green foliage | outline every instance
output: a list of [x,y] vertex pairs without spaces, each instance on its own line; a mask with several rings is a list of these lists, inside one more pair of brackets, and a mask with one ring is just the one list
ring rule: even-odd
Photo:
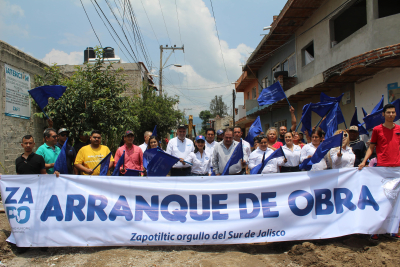
[[140,143],[144,142],[144,131],[153,131],[155,125],[157,125],[157,136],[162,137],[169,136],[172,130],[176,129],[177,125],[181,123],[185,119],[183,112],[173,107],[179,102],[179,98],[171,97],[165,94],[161,96],[155,90],[149,90],[145,83],[140,92],[140,96],[137,96],[131,108],[131,112],[136,115],[141,124],[135,131],[135,137],[136,143]]
[[[94,129],[102,131],[103,142],[114,152],[123,133],[127,129],[139,128],[139,122],[136,116],[131,112],[133,104],[132,99],[123,95],[127,88],[124,78],[120,73],[122,69],[114,69],[112,64],[102,64],[102,50],[96,47],[96,52],[98,59],[95,64],[86,64],[85,67],[76,67],[76,72],[69,78],[64,76],[56,65],[46,69],[45,76],[35,76],[35,86],[50,85],[62,85],[67,86],[67,90],[59,100],[50,99],[45,111],[52,119],[56,129],[65,126],[71,131],[72,137],[77,138],[79,131],[84,131],[89,132]],[[43,118],[43,113],[37,113],[36,115]]]
[[216,117],[218,114],[220,117],[224,117],[226,115],[228,115],[227,109],[227,105],[223,102],[222,97],[222,95],[218,96],[216,95],[214,99],[211,100],[210,107],[210,111],[212,115],[212,117]]
[[213,117],[210,111],[208,110],[204,110],[199,113],[200,120],[201,118],[202,120],[202,125],[201,132],[206,132],[204,131],[208,128],[207,125],[208,121],[209,123],[209,119]]

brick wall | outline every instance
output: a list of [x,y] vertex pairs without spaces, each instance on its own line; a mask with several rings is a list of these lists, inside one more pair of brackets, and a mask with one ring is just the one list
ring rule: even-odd
[[30,134],[34,137],[36,144],[34,151],[41,145],[43,144],[43,130],[46,125],[46,120],[34,117],[34,113],[40,112],[32,103],[31,106],[31,115],[30,119],[24,119],[5,116],[5,96],[6,92],[5,85],[5,63],[21,70],[29,74],[30,76],[31,89],[34,88],[34,75],[44,75],[44,67],[49,66],[44,63],[28,55],[4,42],[0,41],[0,96],[1,94],[0,107],[1,112],[0,119],[0,161],[5,168],[6,172],[0,165],[0,173],[4,174],[8,171],[8,174],[15,174],[15,159],[24,152],[20,144],[23,135]]

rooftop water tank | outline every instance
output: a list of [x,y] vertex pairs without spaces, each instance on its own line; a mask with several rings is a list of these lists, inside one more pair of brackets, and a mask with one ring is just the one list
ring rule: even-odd
[[94,47],[87,47],[84,51],[84,63],[87,63],[89,58],[95,58],[96,56],[95,52],[93,48]]

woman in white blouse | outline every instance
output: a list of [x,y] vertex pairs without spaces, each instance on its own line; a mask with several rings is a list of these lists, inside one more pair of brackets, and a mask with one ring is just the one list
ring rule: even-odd
[[[311,137],[311,143],[305,145],[302,149],[300,155],[300,160],[301,162],[305,160],[307,158],[311,158],[320,144],[322,139],[322,131],[317,130],[313,130]],[[328,168],[324,159],[323,158],[320,162],[312,165],[311,171],[320,170],[324,170]]]
[[[263,158],[263,156],[265,160],[275,151],[270,148],[269,149],[268,141],[268,137],[262,134],[261,139],[261,140],[256,150],[252,152],[249,158],[249,168],[252,169],[261,163]],[[285,158],[281,157],[279,158],[275,158],[271,160],[267,163],[262,171],[263,174],[280,172],[278,166],[280,166],[284,164],[284,159]],[[265,157],[264,155],[265,152]]]
[[285,139],[285,143],[286,143],[282,148],[284,153],[287,160],[287,161],[281,168],[281,172],[297,172],[301,170],[299,170],[300,158],[301,148],[299,145],[295,145],[293,142],[293,138],[295,133],[289,132],[287,132],[284,137]]
[[334,135],[337,135],[342,133],[343,131],[343,135],[342,148],[340,153],[340,147],[337,147],[330,149],[329,154],[329,159],[332,163],[332,169],[347,168],[354,167],[355,155],[352,150],[352,149],[349,145],[349,137],[348,133],[344,130],[337,130]]
[[200,135],[196,137],[195,142],[195,148],[194,152],[191,152],[185,160],[186,161],[193,164],[191,171],[191,175],[194,176],[210,176],[211,174],[211,156],[213,155],[208,155],[205,150],[205,137],[201,135]]

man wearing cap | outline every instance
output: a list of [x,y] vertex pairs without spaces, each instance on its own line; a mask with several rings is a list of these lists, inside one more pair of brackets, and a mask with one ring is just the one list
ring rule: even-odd
[[191,169],[190,165],[184,163],[183,160],[188,157],[189,154],[194,151],[194,145],[192,141],[186,137],[186,125],[179,125],[177,131],[177,136],[171,139],[168,144],[166,152],[171,155],[177,157],[181,159],[181,161],[177,163],[172,167],[171,172],[171,176],[191,176]]
[[145,152],[148,146],[149,139],[152,134],[152,132],[150,131],[146,131],[144,134],[144,143],[139,146],[144,154],[144,152]]
[[217,133],[217,142],[219,142],[223,141],[224,135],[224,131],[222,130],[218,130]]
[[44,135],[45,143],[37,149],[36,153],[44,158],[46,171],[49,175],[54,173],[54,164],[61,150],[57,145],[56,147],[58,136],[56,132],[53,128],[48,128],[44,131]]
[[140,147],[133,144],[134,139],[134,135],[133,131],[129,130],[125,132],[124,136],[124,140],[125,144],[117,149],[115,156],[114,167],[115,167],[123,153],[125,150],[124,163],[120,168],[120,172],[121,174],[125,174],[127,169],[130,169],[142,171],[143,169],[143,153],[141,148]]
[[356,157],[355,158],[354,167],[358,167],[358,166],[362,161],[365,156],[366,152],[366,147],[364,142],[359,139],[359,137],[358,126],[352,125],[354,126],[350,126],[349,131],[349,136],[350,144],[349,144],[353,151]]
[[[66,147],[66,158],[68,170],[68,174],[78,174],[78,170],[74,167],[74,164],[76,156],[76,152],[74,148],[70,145],[67,142]],[[58,140],[56,146],[60,148],[60,150],[61,150],[64,144],[69,137],[69,135],[70,131],[69,131],[65,128],[60,128],[58,132]]]

